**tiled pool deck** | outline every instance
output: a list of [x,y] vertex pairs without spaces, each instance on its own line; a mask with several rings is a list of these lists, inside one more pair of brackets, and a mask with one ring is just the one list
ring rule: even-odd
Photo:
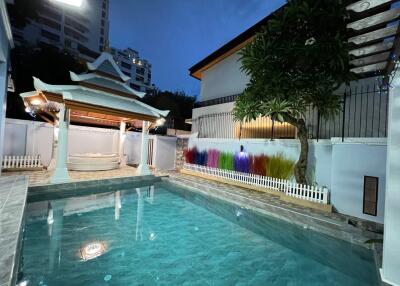
[[[92,171],[86,172],[72,171],[68,171],[71,178],[71,182],[85,181],[90,180],[94,180],[109,179],[121,177],[127,177],[136,176],[136,168],[128,166],[126,166],[119,169],[106,171]],[[33,186],[44,185],[50,184],[50,179],[53,173],[52,171],[43,170],[41,171],[31,171],[9,172],[3,172],[1,176],[29,175],[29,187]]]
[[23,176],[15,176],[11,177],[0,177],[0,286],[14,285],[18,266],[20,245],[22,237],[21,230],[23,226],[23,220],[26,202],[27,192],[27,177]]
[[[364,242],[370,239],[379,239],[383,237],[380,233],[383,227],[378,224],[371,223],[336,213],[328,213],[282,201],[276,196],[201,178],[174,171],[153,173],[157,176],[169,176],[170,181],[182,186],[192,188],[196,191],[232,202],[246,208],[250,208],[302,226],[311,229],[367,247],[373,246]],[[22,224],[27,193],[26,188],[29,179],[29,185],[36,195],[47,191],[50,178],[52,173],[48,171],[28,171],[26,172],[18,172],[2,173],[0,185],[0,286],[10,285],[9,282],[13,269],[9,267],[18,255],[19,231]],[[70,172],[71,181],[75,183],[74,189],[82,185],[94,183],[98,180],[106,180],[112,184],[115,178],[124,178],[120,180],[135,180],[136,168],[127,166],[117,170],[94,172]],[[375,249],[377,265],[379,269],[381,259],[379,249]],[[65,189],[67,184],[56,185],[57,190]],[[14,235],[12,242],[6,234]],[[9,206],[5,208],[4,202],[8,202]],[[353,225],[349,224],[349,220],[353,220]],[[19,208],[14,208],[16,203]]]

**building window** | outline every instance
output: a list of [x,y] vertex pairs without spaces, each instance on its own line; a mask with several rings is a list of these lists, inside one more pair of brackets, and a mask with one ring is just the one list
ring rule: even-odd
[[80,53],[94,59],[98,58],[100,55],[99,53],[95,52],[80,44],[78,44],[78,49],[79,53]]
[[62,15],[58,12],[57,12],[52,9],[48,7],[43,6],[40,8],[40,12],[48,17],[49,17],[57,21],[61,21]]
[[135,76],[137,77],[136,78],[135,77],[136,81],[144,82],[144,78],[142,77]]
[[102,19],[101,22],[101,26],[104,27],[105,23],[104,19]]
[[141,90],[140,86],[132,83],[130,83],[130,87],[135,90],[140,91]]
[[83,25],[79,23],[70,17],[69,16],[65,16],[65,24],[70,27],[71,27],[76,30],[82,33],[83,34],[90,31],[89,30],[89,29]]
[[105,11],[102,11],[102,16],[104,19],[106,14]]
[[136,68],[136,73],[140,75],[144,75],[145,70],[143,69],[145,68]]
[[123,71],[121,72],[130,77],[131,77],[131,74],[129,72]]
[[41,36],[51,40],[54,41],[59,41],[60,39],[60,37],[59,36],[48,31],[42,29],[41,32]]
[[121,66],[127,69],[131,69],[131,65],[124,62],[121,62]]
[[81,42],[86,42],[89,40],[81,34],[76,31],[69,28],[65,26],[64,28],[64,32],[66,36],[72,37],[72,38]]
[[364,185],[363,206],[363,213],[366,214],[374,216],[378,215],[377,214],[377,209],[378,193],[379,177],[364,176]]
[[39,22],[49,27],[59,31],[61,30],[61,24],[58,23],[49,19],[41,17],[40,19],[39,17]]

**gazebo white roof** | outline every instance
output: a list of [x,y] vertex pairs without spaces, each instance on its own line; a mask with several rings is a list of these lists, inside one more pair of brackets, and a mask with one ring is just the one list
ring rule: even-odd
[[74,111],[75,117],[79,117],[79,112],[91,112],[92,115],[105,114],[109,116],[113,116],[113,121],[145,120],[154,122],[159,118],[168,116],[169,111],[162,111],[148,105],[138,100],[143,97],[145,93],[134,90],[126,83],[127,77],[123,74],[115,63],[111,55],[107,53],[103,53],[95,62],[86,64],[93,73],[78,74],[70,72],[71,80],[78,83],[77,85],[54,85],[45,83],[39,79],[34,77],[33,79],[35,91],[32,91],[19,94],[24,100],[26,106],[31,106],[33,99],[38,99],[42,102],[55,101],[55,102],[64,103],[66,107]]
[[118,91],[122,93],[134,95],[140,98],[143,98],[145,94],[144,92],[140,92],[133,89],[126,83],[121,84],[121,82],[116,80],[105,77],[98,74],[94,73],[83,74],[79,75],[73,72],[70,72],[70,76],[72,81],[96,86],[100,86],[104,88],[111,89]]

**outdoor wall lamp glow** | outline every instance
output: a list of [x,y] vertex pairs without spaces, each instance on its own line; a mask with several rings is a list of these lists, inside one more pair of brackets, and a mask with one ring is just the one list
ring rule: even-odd
[[61,3],[69,5],[76,7],[81,7],[83,0],[52,0],[52,1]]
[[36,106],[41,105],[42,101],[39,99],[34,99],[30,101],[31,105],[32,105]]
[[156,126],[161,126],[165,123],[165,119],[163,118],[161,118],[156,121]]

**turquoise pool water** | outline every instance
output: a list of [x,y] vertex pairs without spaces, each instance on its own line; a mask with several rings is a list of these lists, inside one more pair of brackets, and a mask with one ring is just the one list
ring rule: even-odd
[[140,188],[123,187],[103,193],[100,186],[97,194],[64,198],[30,202],[27,211],[19,278],[20,284],[31,285],[378,285],[371,251],[346,243],[246,209],[181,188],[167,182],[163,182]]

